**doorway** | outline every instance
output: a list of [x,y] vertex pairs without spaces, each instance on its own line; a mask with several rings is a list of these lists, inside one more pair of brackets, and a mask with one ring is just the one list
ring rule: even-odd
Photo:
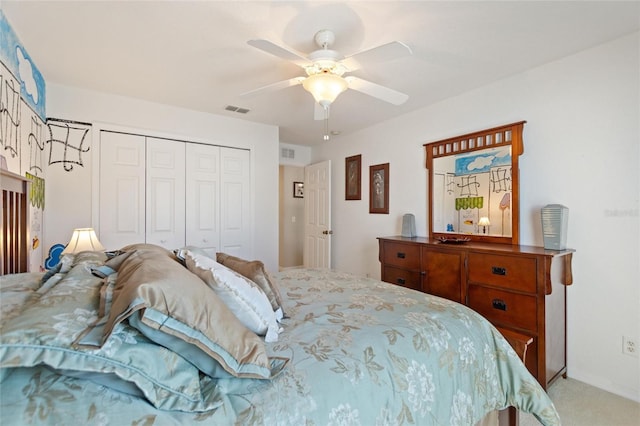
[[304,182],[304,167],[287,165],[280,165],[279,172],[279,270],[303,267],[304,219],[304,184],[302,187],[302,194],[295,192],[300,190],[300,186],[294,186],[296,182]]

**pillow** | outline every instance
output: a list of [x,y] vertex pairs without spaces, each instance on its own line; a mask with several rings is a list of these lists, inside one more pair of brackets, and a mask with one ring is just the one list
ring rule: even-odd
[[2,331],[4,323],[14,317],[19,315],[26,307],[40,299],[41,280],[43,273],[32,273],[26,272],[0,276],[0,341],[2,338]]
[[104,252],[94,251],[83,251],[73,255],[72,260],[71,266],[72,268],[77,265],[85,265],[89,267],[102,265],[107,260],[107,256]]
[[97,318],[100,288],[103,281],[93,277],[84,265],[76,265],[72,270],[22,311],[20,315],[3,323],[0,345],[0,367],[4,373],[15,368],[43,365],[61,374],[76,377],[83,377],[108,387],[133,394],[141,394],[155,407],[160,409],[196,412],[214,409],[222,405],[223,401],[215,390],[213,381],[201,375],[197,368],[177,354],[153,342],[125,323],[118,325],[114,330],[109,342],[101,348],[80,348],[72,343],[83,334]]
[[53,268],[47,270],[42,277],[40,282],[43,284],[47,282],[51,277],[58,273],[60,273],[63,265],[62,262],[58,262]]
[[133,251],[121,251],[116,255],[106,261],[104,265],[116,271],[119,269],[124,260],[128,258],[131,254],[135,252],[135,250],[131,250]]
[[203,280],[223,301],[226,305],[242,323],[247,328],[257,334],[265,337],[266,342],[273,342],[277,341],[279,329],[276,316],[268,299],[264,292],[252,281],[213,260],[209,257],[187,251],[186,253],[185,262],[188,269]]
[[70,270],[74,263],[75,259],[75,254],[65,254],[60,257],[59,262],[51,269],[45,272],[41,280],[41,284],[44,285],[50,279],[58,274],[66,274]]
[[174,250],[174,253],[178,259],[183,265],[185,264],[186,252],[189,251],[195,254],[197,254],[208,257],[211,257],[205,250],[199,247],[193,246],[186,246],[181,248]]
[[[53,268],[45,273],[41,282],[43,286],[43,292],[48,291],[49,287],[56,285],[56,283],[70,272],[74,267],[75,270],[72,275],[77,273],[84,274],[85,270],[90,270],[102,267],[107,258],[105,252],[95,251],[84,251],[77,253],[70,253],[62,255],[57,265]],[[82,268],[76,268],[76,266],[82,266]]]
[[108,276],[103,280],[103,284],[100,288],[100,298],[99,309],[98,314],[99,318],[104,318],[110,313],[113,296],[113,291],[117,278],[117,272]]
[[285,315],[281,295],[278,286],[269,277],[264,267],[263,262],[257,260],[249,261],[223,253],[217,253],[216,258],[217,262],[231,269],[256,283],[261,288],[268,298],[274,311],[281,310],[282,315]]
[[176,259],[175,255],[172,251],[160,246],[148,243],[134,243],[136,244],[131,244],[121,248],[118,253],[120,254],[123,252],[128,252],[144,250],[148,250],[153,251],[164,254],[171,258]]
[[150,250],[139,250],[130,254],[119,266],[115,287],[113,291],[110,312],[104,328],[102,344],[108,344],[108,340],[116,325],[130,317],[129,323],[150,339],[178,353],[206,374],[215,378],[232,376],[263,379],[271,377],[270,363],[263,340],[245,327],[225,305],[223,301],[200,279],[174,260],[161,252]]

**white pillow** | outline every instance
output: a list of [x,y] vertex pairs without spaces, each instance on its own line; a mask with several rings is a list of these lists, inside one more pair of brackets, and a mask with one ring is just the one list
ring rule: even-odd
[[274,342],[278,340],[279,327],[276,315],[267,296],[257,284],[219,263],[210,257],[187,250],[185,254],[185,264],[190,271],[202,279],[224,302],[244,326],[258,335],[265,336],[265,342]]

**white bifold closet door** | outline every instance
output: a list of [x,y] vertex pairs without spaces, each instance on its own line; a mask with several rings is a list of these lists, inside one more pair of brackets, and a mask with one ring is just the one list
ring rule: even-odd
[[188,143],[186,159],[187,192],[186,197],[186,245],[192,245],[204,248],[211,256],[217,252],[223,252],[241,257],[251,256],[250,189],[250,152],[245,150],[199,144]]
[[251,200],[250,151],[244,150],[220,147],[221,173],[220,227],[221,231],[219,251],[246,259],[251,259],[252,254],[252,238],[253,232],[251,228]]
[[159,245],[171,250],[188,245],[203,248],[212,255],[219,251],[247,258],[252,256],[250,151],[246,150],[120,133],[102,131],[100,147],[99,200],[99,238],[109,251],[130,244],[144,242]]
[[203,248],[211,255],[216,253],[219,249],[220,233],[219,221],[220,197],[220,166],[219,147],[201,144],[188,143],[186,147],[186,178],[189,187],[186,196],[186,245],[191,245]]
[[146,194],[146,138],[143,136],[102,131],[100,137],[99,176],[99,210],[97,231],[99,239],[107,250],[118,249],[127,245],[146,241]]
[[185,143],[183,142],[146,137],[146,242],[164,247],[171,250],[183,246],[185,241]]

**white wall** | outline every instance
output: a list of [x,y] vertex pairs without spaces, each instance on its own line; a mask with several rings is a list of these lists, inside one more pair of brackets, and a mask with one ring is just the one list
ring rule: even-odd
[[[277,271],[278,265],[278,127],[247,122],[242,120],[209,114],[117,96],[102,94],[48,83],[47,90],[47,115],[51,117],[92,123],[96,122],[106,128],[111,125],[141,130],[148,130],[147,134],[234,147],[250,149],[252,154],[252,202],[254,238],[253,243],[253,257],[262,260],[269,270]],[[76,166],[72,172],[66,172],[60,167],[50,166],[47,171],[44,244],[47,250],[54,243],[67,243],[74,227],[91,226],[92,180],[92,153],[88,152],[83,157],[84,167]]]
[[[280,143],[280,165],[297,166],[301,166],[303,167],[310,164],[311,160],[311,147],[305,146],[295,145],[283,143]],[[289,154],[293,153],[293,158],[287,158],[282,155],[286,150]]]
[[[632,336],[640,342],[640,228],[639,224],[640,166],[639,140],[640,104],[640,33],[631,35],[509,78],[348,136],[338,137],[313,149],[312,161],[333,160],[333,265],[337,269],[380,277],[376,236],[398,235],[401,231],[401,218],[404,213],[415,213],[418,236],[427,234],[427,206],[424,143],[521,120],[527,120],[524,132],[525,153],[520,157],[521,201],[521,244],[542,245],[539,209],[550,202],[569,206],[568,246],[577,250],[573,258],[574,284],[568,288],[568,372],[569,376],[640,402],[640,359],[622,354],[622,334]],[[368,215],[369,165],[390,162],[390,215]],[[344,201],[344,158],[362,153],[362,201]]]

